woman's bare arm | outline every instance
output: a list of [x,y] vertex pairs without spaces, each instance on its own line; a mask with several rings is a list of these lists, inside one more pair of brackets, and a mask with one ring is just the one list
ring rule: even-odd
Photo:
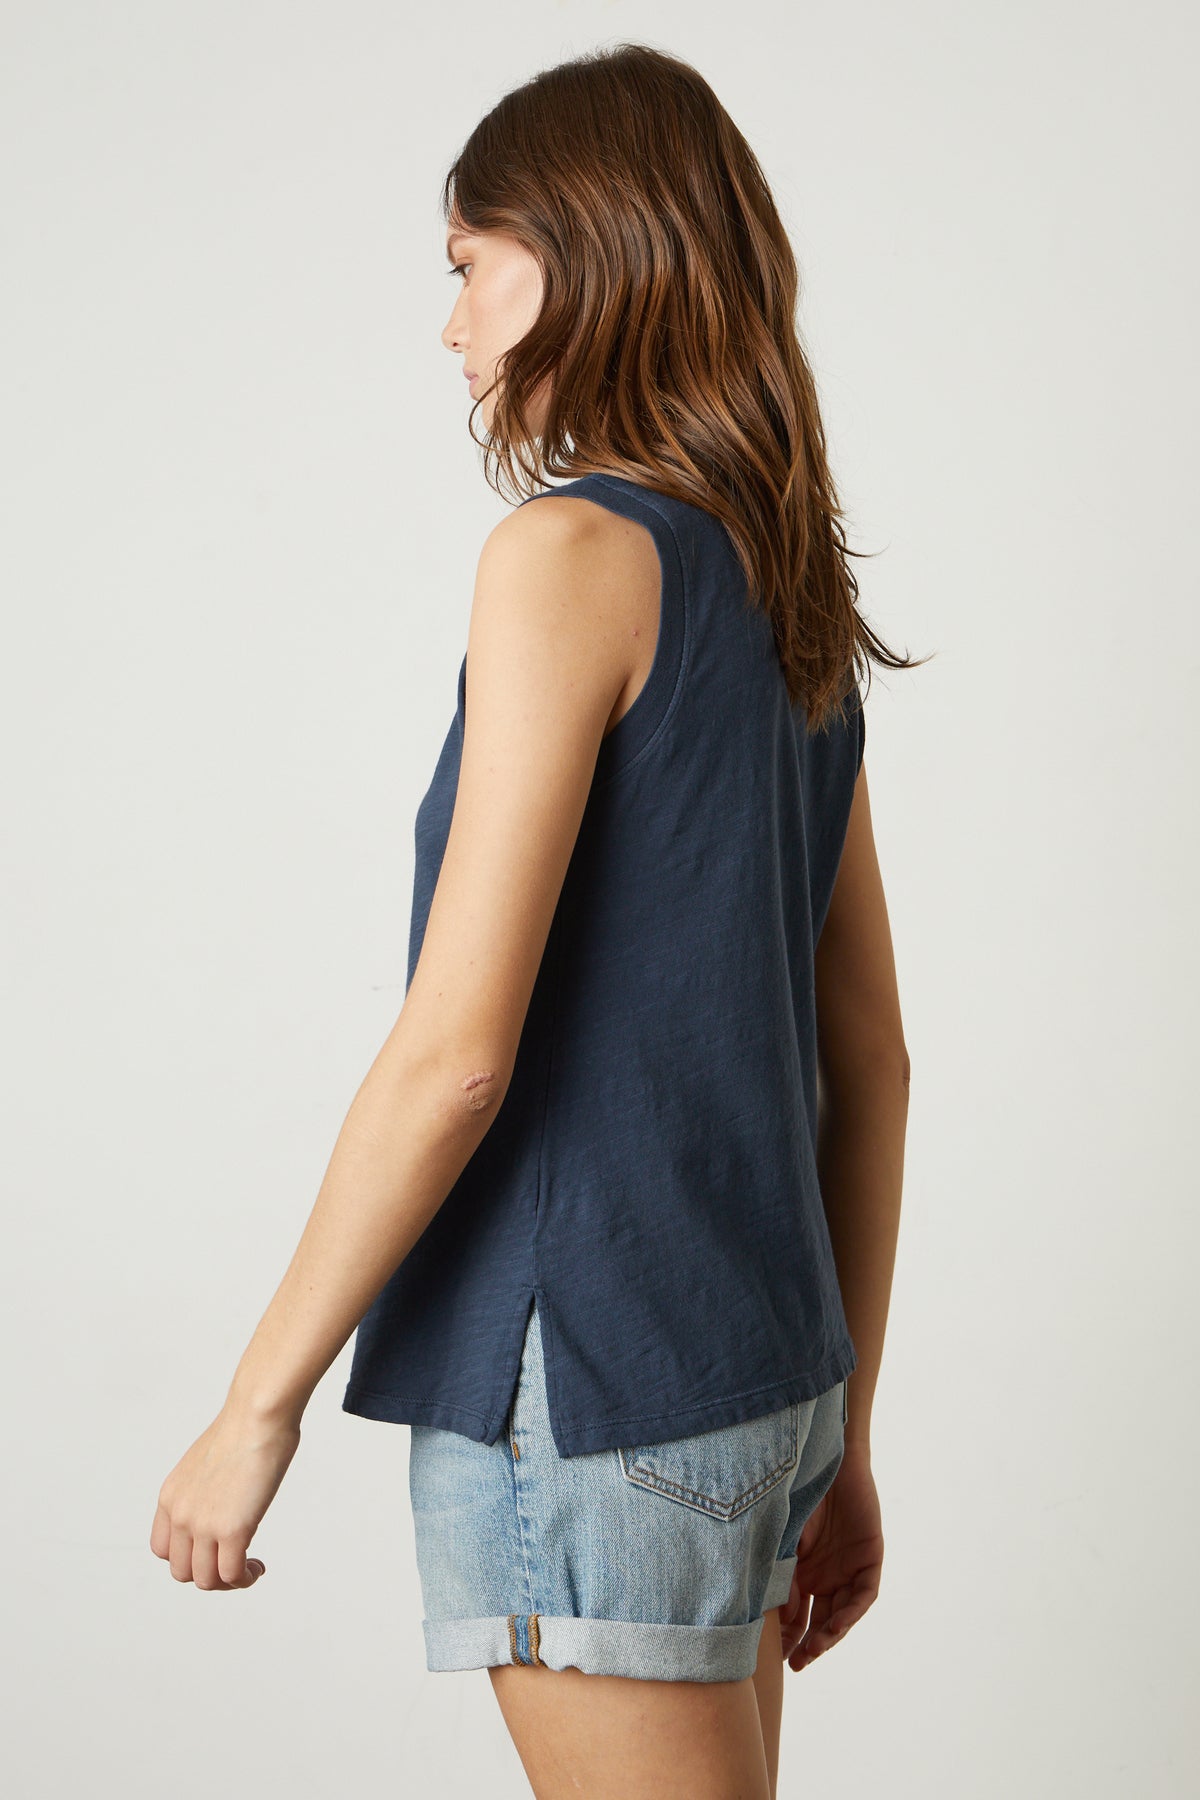
[[890,925],[874,842],[865,766],[859,772],[834,892],[817,947],[815,967],[819,1074],[818,1169],[844,1305],[858,1363],[848,1383],[847,1446],[869,1451],[871,1415],[888,1314],[899,1223],[910,1070],[901,1017]]
[[176,1578],[209,1590],[246,1587],[261,1577],[265,1564],[245,1554],[299,1444],[301,1416],[313,1391],[378,1292],[441,1206],[504,1102],[536,976],[607,728],[626,710],[625,694],[644,669],[649,618],[658,619],[659,565],[650,531],[579,497],[559,496],[514,511],[490,534],[480,558],[468,636],[468,689],[462,761],[451,827],[419,958],[401,1012],[351,1105],[296,1251],[240,1362],[220,1411],[160,1486],[149,1546]]
[[464,745],[453,819],[416,969],[399,1017],[354,1097],[296,1252],[235,1373],[226,1407],[297,1423],[315,1387],[378,1292],[434,1216],[486,1133],[504,1100],[532,991],[592,781],[598,748],[641,649],[649,604],[657,622],[659,565],[650,532],[582,499],[562,495],[513,510],[489,535],[479,562],[469,630]]

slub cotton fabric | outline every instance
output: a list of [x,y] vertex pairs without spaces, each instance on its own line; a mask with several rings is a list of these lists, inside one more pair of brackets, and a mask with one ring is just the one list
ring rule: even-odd
[[[663,571],[659,633],[650,675],[632,705],[602,741],[584,815],[552,923],[506,1094],[491,1126],[440,1209],[359,1322],[342,1409],[374,1420],[439,1426],[489,1446],[499,1439],[513,1402],[528,1322],[536,1299],[550,1427],[561,1457],[661,1442],[772,1413],[825,1393],[856,1367],[833,1260],[816,1167],[817,1082],[814,953],[833,889],[866,734],[860,692],[851,691],[845,717],[809,737],[801,703],[790,705],[768,618],[744,596],[745,580],[726,528],[704,509],[621,478],[595,474],[572,479],[521,504],[581,496],[648,528]],[[468,696],[467,657],[458,671],[458,706],[415,821],[415,866],[406,991],[415,971],[454,808]]]

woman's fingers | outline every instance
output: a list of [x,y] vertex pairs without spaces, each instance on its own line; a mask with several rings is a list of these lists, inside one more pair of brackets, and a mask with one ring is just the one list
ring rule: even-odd
[[173,1523],[171,1531],[169,1558],[169,1565],[173,1578],[178,1581],[187,1582],[192,1580],[193,1558],[193,1542],[190,1532]]
[[259,1558],[246,1558],[245,1545],[234,1540],[227,1544],[222,1544],[220,1548],[219,1567],[223,1585],[232,1588],[250,1587],[265,1571],[265,1563]]
[[867,1587],[860,1590],[841,1589],[831,1596],[818,1596],[814,1598],[812,1613],[808,1629],[788,1657],[789,1665],[797,1671],[842,1640],[848,1631],[866,1612],[877,1596],[877,1588]]
[[194,1584],[203,1591],[210,1591],[229,1585],[221,1579],[218,1567],[218,1544],[213,1538],[193,1540],[192,1567],[192,1579]]
[[801,1633],[789,1656],[789,1664],[797,1670],[836,1640],[827,1631],[832,1606],[830,1596],[816,1595],[813,1599],[807,1629]]
[[192,1569],[195,1585],[206,1591],[250,1587],[265,1571],[265,1563],[259,1558],[247,1558],[245,1539],[232,1538],[221,1542],[211,1538],[193,1545]]
[[167,1559],[170,1553],[171,1519],[168,1509],[160,1499],[157,1505],[150,1536],[149,1542],[152,1553],[161,1559]]
[[[251,1587],[265,1572],[266,1565],[262,1558],[246,1556],[246,1540],[235,1537],[222,1542],[212,1537],[194,1540],[190,1531],[172,1524],[164,1509],[160,1506],[151,1535],[151,1548],[153,1553],[169,1561],[172,1576],[179,1582],[191,1582],[203,1591]],[[164,1530],[169,1534],[165,1546],[163,1540]]]

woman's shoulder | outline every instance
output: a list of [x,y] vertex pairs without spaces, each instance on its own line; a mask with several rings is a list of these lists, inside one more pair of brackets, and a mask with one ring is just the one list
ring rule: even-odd
[[607,643],[615,633],[633,643],[643,631],[657,632],[661,578],[659,551],[652,531],[644,524],[606,506],[589,487],[588,494],[547,491],[514,508],[490,530],[481,548],[476,581],[476,603],[490,592],[503,593],[516,605],[523,591],[542,595],[546,625],[553,625],[556,612],[569,607],[578,627],[592,630]]

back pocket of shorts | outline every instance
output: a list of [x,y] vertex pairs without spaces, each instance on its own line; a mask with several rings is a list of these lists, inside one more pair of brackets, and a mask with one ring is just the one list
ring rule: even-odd
[[799,1456],[801,1402],[753,1419],[650,1445],[623,1447],[616,1452],[624,1481],[723,1519],[732,1519],[748,1509],[780,1482],[795,1474]]

